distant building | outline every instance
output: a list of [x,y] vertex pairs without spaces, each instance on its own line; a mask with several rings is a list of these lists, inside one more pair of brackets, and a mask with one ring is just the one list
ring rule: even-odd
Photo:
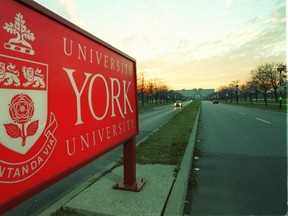
[[180,90],[176,90],[174,91],[183,95],[183,96],[189,99],[195,100],[199,100],[208,99],[209,96],[214,93],[214,89],[207,89],[197,88],[199,89],[193,88],[195,89],[188,90],[184,89]]

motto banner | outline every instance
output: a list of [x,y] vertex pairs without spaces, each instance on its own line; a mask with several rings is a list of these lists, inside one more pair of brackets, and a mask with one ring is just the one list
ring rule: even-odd
[[0,213],[4,212],[55,182],[138,134],[136,78],[136,61],[132,58],[79,28],[32,1],[24,0],[20,1],[8,0],[1,0],[0,29],[0,141]]

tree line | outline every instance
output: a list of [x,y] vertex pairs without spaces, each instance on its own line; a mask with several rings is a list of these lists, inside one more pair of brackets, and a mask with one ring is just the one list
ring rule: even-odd
[[183,95],[170,89],[166,83],[159,79],[146,79],[143,72],[140,74],[138,74],[137,79],[137,86],[138,100],[141,100],[143,106],[146,102],[147,104],[154,103],[156,104],[161,103],[166,103],[175,102],[175,100],[181,100],[183,99]]
[[274,99],[276,103],[283,98],[286,98],[286,84],[287,80],[286,65],[279,63],[267,63],[258,66],[250,72],[250,76],[247,82],[240,82],[239,80],[233,81],[227,85],[221,87],[216,91],[212,97],[218,97],[219,99],[223,99],[227,101],[233,102],[233,100],[238,100],[240,99],[245,101],[250,100],[253,104],[253,100],[258,101],[259,97],[263,98],[267,107],[268,100],[268,96]]

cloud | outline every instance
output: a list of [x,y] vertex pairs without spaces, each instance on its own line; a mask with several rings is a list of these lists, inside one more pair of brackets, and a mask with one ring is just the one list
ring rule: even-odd
[[178,49],[172,50],[164,56],[159,56],[152,60],[143,61],[143,64],[153,68],[159,68],[157,76],[168,83],[168,85],[174,89],[180,89],[185,88],[187,89],[205,87],[216,88],[222,85],[226,85],[234,80],[246,81],[250,79],[250,72],[259,65],[272,62],[285,62],[285,54],[286,34],[285,29],[286,22],[284,19],[283,8],[278,8],[271,13],[269,17],[256,17],[245,20],[238,24],[236,30],[232,29],[219,37],[196,46],[191,49],[191,45],[188,40],[180,40],[176,43]]
[[272,12],[272,17],[273,17],[271,21],[271,23],[277,24],[280,23],[280,24],[282,23],[286,23],[286,13],[285,9],[287,9],[283,6],[281,7],[280,7],[276,10]]
[[275,57],[282,56],[282,61],[285,54],[285,34],[286,36],[285,29],[286,22],[285,17],[285,7],[279,7],[271,13],[268,18],[260,17],[260,16],[244,21],[237,25],[237,29],[233,29],[220,37],[215,39],[201,44],[194,49],[194,53],[193,58],[200,60],[203,59],[208,59],[213,57],[226,56],[229,58],[241,58],[245,56],[248,58],[262,58],[274,56]]
[[193,53],[191,56],[192,58],[197,60],[206,59],[214,57],[224,56],[237,49],[243,46],[251,41],[253,41],[261,35],[261,31],[244,27],[238,29],[229,31],[219,37],[220,38],[216,38],[213,40],[207,41],[193,48]]
[[266,27],[261,30],[260,34],[256,34],[252,39],[248,41],[240,47],[238,49],[234,50],[232,55],[236,58],[237,56],[245,54],[247,57],[256,58],[274,57],[274,58],[278,57],[280,61],[284,61],[285,53],[286,33],[286,29],[285,12],[284,7],[281,7],[272,12],[271,16],[267,20],[260,19],[254,20],[254,22],[260,24],[260,20],[264,25]]
[[59,2],[60,6],[63,10],[62,12],[62,16],[71,22],[82,27],[84,22],[83,22],[78,13],[79,9],[78,5],[72,0],[60,0]]
[[[147,72],[150,68],[158,68],[157,73],[151,71],[150,76],[156,75],[167,83],[172,89],[180,89],[185,88],[187,89],[205,87],[216,88],[222,85],[226,85],[234,80],[246,81],[250,79],[250,72],[259,65],[272,62],[285,62],[285,39],[286,35],[285,30],[285,7],[282,6],[275,9],[269,14],[255,13],[255,16],[243,16],[244,19],[238,19],[238,23],[233,23],[230,28],[226,28],[221,34],[218,32],[217,36],[210,30],[204,33],[207,37],[199,43],[192,43],[192,39],[185,35],[174,40],[173,33],[166,35],[173,40],[160,40],[154,38],[158,48],[158,52],[154,52],[148,43],[154,39],[145,36],[145,43],[148,58],[142,59],[140,57],[141,64],[147,65]],[[165,53],[159,51],[166,43],[166,48]],[[149,51],[154,54],[149,55]]]
[[224,2],[225,7],[230,7],[233,1],[234,0],[223,0]]

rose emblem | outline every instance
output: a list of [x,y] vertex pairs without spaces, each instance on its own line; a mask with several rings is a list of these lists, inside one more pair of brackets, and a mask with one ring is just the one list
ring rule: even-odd
[[20,124],[23,124],[28,122],[32,117],[34,113],[34,105],[32,99],[27,95],[21,94],[13,97],[9,106],[9,113],[12,119],[16,122]]
[[34,121],[29,124],[25,130],[25,124],[29,122],[33,116],[34,112],[34,104],[32,100],[28,95],[24,94],[17,94],[11,99],[11,103],[9,105],[9,113],[12,120],[16,123],[20,124],[21,128],[16,124],[4,124],[7,133],[10,137],[15,138],[21,137],[22,139],[22,146],[25,146],[27,136],[31,136],[35,134],[37,132],[39,120]]

